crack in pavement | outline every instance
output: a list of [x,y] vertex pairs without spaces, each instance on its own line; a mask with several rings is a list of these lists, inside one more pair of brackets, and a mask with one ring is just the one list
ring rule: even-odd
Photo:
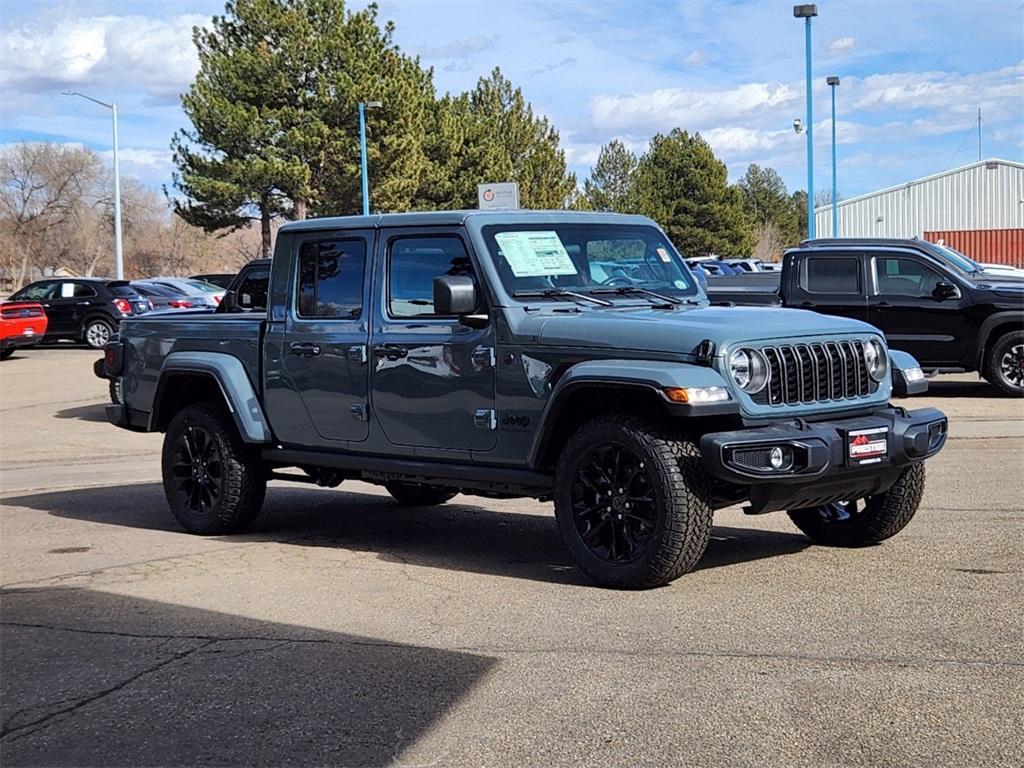
[[33,721],[16,726],[9,725],[24,709],[15,713],[0,726],[0,740],[11,743],[47,727],[57,718],[71,714],[126,687],[139,679],[154,673],[174,662],[185,659],[200,650],[213,644],[214,639],[190,649],[172,654],[170,658],[165,659],[129,677],[114,685],[93,694],[75,700],[74,704],[47,714]]

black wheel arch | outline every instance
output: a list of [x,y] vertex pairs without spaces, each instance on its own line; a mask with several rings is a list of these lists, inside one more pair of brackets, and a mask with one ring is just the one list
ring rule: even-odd
[[975,365],[977,370],[982,370],[985,365],[985,361],[993,343],[997,342],[1003,335],[1010,332],[1024,330],[1024,312],[1013,310],[995,312],[984,320],[978,332],[976,348],[977,354]]

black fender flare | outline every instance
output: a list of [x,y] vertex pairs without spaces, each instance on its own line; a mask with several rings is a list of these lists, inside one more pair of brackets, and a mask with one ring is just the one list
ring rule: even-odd
[[979,371],[984,364],[984,352],[994,328],[1009,321],[1015,321],[1019,329],[1024,330],[1024,312],[1017,310],[1007,310],[994,313],[983,321],[978,332],[976,346],[977,352],[976,365]]

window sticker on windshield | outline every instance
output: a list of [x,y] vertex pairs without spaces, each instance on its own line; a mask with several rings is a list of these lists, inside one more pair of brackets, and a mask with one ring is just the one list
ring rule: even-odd
[[665,248],[661,247],[657,247],[656,251],[661,260],[665,263],[670,263],[671,259],[670,255]]
[[529,232],[501,232],[494,236],[515,277],[531,277],[569,275],[576,275],[577,271],[562,242],[555,231],[533,231]]

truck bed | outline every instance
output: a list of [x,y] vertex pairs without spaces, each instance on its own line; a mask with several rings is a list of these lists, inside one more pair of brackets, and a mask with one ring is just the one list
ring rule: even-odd
[[742,275],[716,276],[708,277],[708,293],[711,303],[765,306],[782,306],[782,301],[779,290],[782,272],[747,273]]

